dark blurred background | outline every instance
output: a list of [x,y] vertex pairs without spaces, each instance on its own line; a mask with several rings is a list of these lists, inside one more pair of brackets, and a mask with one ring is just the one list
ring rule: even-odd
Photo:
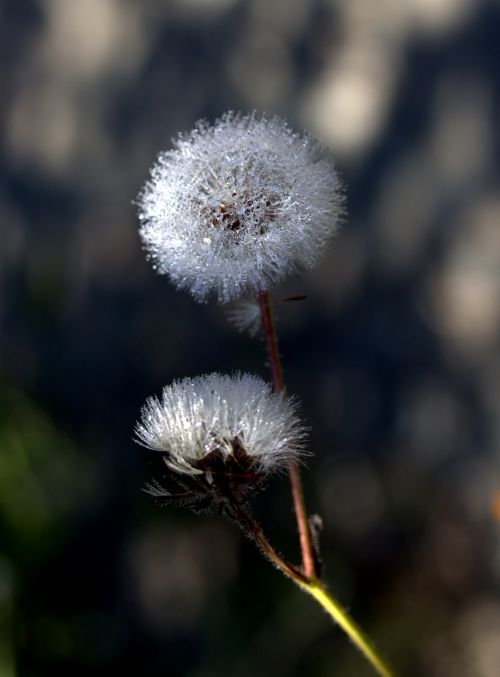
[[[288,389],[300,398],[314,453],[304,477],[309,508],[323,517],[324,577],[404,676],[497,677],[500,673],[500,242],[499,135],[500,10],[499,3],[468,0],[4,0],[0,3],[0,106],[2,142],[0,204],[0,677],[103,674],[198,677],[309,676],[363,677],[372,674],[345,637],[316,606],[260,558],[249,541],[220,518],[155,507],[140,488],[155,469],[150,454],[132,442],[132,430],[144,400],[177,377],[239,368],[267,376],[262,344],[234,331],[220,305],[200,305],[155,274],[141,252],[133,201],[158,151],[170,147],[170,138],[202,117],[212,120],[228,109],[270,111],[315,134],[331,150],[346,183],[349,220],[319,266],[272,291],[275,300],[306,293],[305,302],[276,304]],[[276,546],[295,562],[299,557],[286,478],[280,478],[256,499],[256,510]]]

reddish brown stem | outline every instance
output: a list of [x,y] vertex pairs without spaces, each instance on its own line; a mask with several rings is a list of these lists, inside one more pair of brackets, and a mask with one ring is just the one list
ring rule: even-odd
[[274,391],[281,392],[285,390],[280,356],[278,350],[277,337],[271,309],[269,299],[269,295],[267,291],[259,291],[259,302],[263,329],[266,341],[266,348],[268,355],[272,376]]
[[[292,495],[297,522],[302,556],[303,572],[310,580],[316,578],[316,571],[313,547],[298,465],[294,459],[290,459],[288,464]],[[285,392],[285,387],[275,328],[267,290],[259,292],[259,302],[263,329],[266,341],[266,347],[271,371],[274,390],[278,392]]]
[[303,573],[283,559],[270,543],[263,532],[261,527],[255,520],[251,514],[240,505],[233,503],[227,506],[229,516],[235,520],[242,529],[256,544],[264,555],[280,570],[287,576],[300,584],[308,582]]

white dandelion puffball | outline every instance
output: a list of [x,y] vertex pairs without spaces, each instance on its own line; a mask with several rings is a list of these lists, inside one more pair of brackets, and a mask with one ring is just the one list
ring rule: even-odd
[[206,491],[231,490],[282,468],[290,458],[302,455],[305,430],[296,414],[296,405],[294,401],[272,391],[271,386],[258,377],[240,373],[230,376],[214,373],[209,375],[179,380],[164,388],[161,401],[154,397],[148,399],[142,410],[142,417],[135,430],[138,441],[150,449],[162,452],[167,468],[185,480],[190,476],[201,481]]
[[137,200],[143,244],[158,272],[167,274],[177,287],[189,290],[197,300],[204,301],[213,293],[223,303],[240,297],[243,293],[263,290],[300,268],[312,266],[338,227],[343,211],[342,188],[332,161],[313,138],[293,132],[284,121],[276,117],[227,113],[212,126],[202,121],[189,134],[181,135],[173,141],[174,148],[160,154],[147,182]]

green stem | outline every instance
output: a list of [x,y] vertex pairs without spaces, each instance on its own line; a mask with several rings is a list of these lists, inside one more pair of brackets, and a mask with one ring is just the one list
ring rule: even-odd
[[321,582],[316,578],[308,578],[299,570],[285,561],[269,542],[262,529],[250,513],[240,505],[234,504],[228,504],[228,513],[240,527],[257,545],[265,557],[298,586],[302,590],[313,597],[327,613],[345,632],[371,665],[377,674],[383,677],[395,677],[395,674],[382,657],[368,637]]
[[377,673],[383,677],[394,677],[395,674],[377,650],[369,638],[329,592],[319,580],[311,580],[306,582],[300,581],[296,581],[297,585],[314,598],[323,608],[328,614],[344,631],[369,662]]

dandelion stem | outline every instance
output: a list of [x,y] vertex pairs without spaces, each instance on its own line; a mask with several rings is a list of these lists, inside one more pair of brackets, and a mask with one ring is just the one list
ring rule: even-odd
[[254,541],[261,551],[263,555],[283,573],[296,582],[302,584],[307,584],[308,580],[300,570],[287,562],[283,558],[272,546],[265,535],[261,527],[248,510],[235,503],[230,503],[227,507],[229,515],[248,536]]
[[392,669],[382,657],[376,648],[368,637],[352,618],[342,607],[338,601],[334,598],[321,581],[317,580],[310,580],[306,582],[302,582],[294,579],[298,586],[313,597],[322,607],[328,614],[343,630],[372,666],[377,673],[383,677],[396,677]]
[[369,638],[332,595],[321,581],[316,578],[307,577],[295,567],[284,560],[269,542],[262,529],[250,513],[240,505],[232,503],[228,506],[229,515],[237,522],[240,527],[257,545],[265,557],[298,586],[302,590],[313,597],[333,620],[338,624],[369,662],[377,674],[383,677],[395,677],[395,674],[377,650]]
[[281,392],[285,390],[282,366],[278,348],[277,336],[270,303],[268,290],[259,291],[258,297],[263,328],[266,341],[266,345],[272,377],[274,390],[277,392]]
[[[261,528],[250,515],[239,506],[235,506],[233,516],[243,529],[255,542],[266,557],[279,569],[290,578],[304,591],[315,599],[335,622],[340,626],[381,677],[394,677],[394,673],[384,660],[368,637],[332,595],[318,578],[315,557],[300,475],[296,461],[292,458],[289,462],[289,472],[292,494],[299,534],[302,557],[303,572],[288,563],[276,552],[265,536]],[[285,392],[283,373],[276,332],[268,292],[264,290],[259,292],[258,297],[264,334],[266,341],[266,348],[272,375],[273,387],[276,392]]]
[[[299,470],[297,463],[292,457],[288,463],[291,490],[298,528],[304,573],[309,578],[316,578],[317,574],[313,546]],[[264,334],[266,341],[266,347],[272,376],[274,391],[284,393],[285,389],[281,361],[278,348],[277,337],[267,290],[259,292],[258,296]]]

